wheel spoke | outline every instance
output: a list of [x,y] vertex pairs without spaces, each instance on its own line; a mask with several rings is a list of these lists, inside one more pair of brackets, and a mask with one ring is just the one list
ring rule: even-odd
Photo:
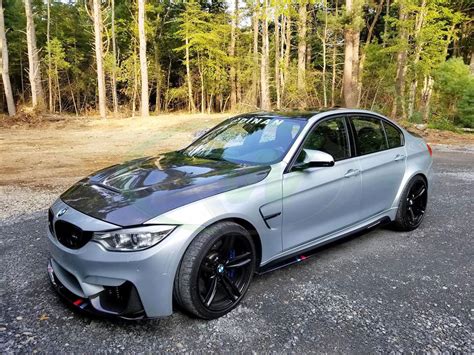
[[412,199],[413,200],[415,200],[422,196],[426,190],[424,186],[423,186],[419,192],[415,195],[414,196]]
[[415,220],[415,215],[413,211],[413,208],[412,207],[408,207],[408,211],[409,211],[411,217],[411,221],[414,222]]
[[235,263],[232,259],[232,263],[227,265],[226,268],[230,269],[234,268],[238,268],[242,267],[251,263],[251,259],[250,258],[246,258],[248,259],[242,260],[241,262]]
[[249,252],[247,252],[237,256],[231,260],[227,261],[226,266],[226,268],[238,268],[246,265],[250,263],[251,261],[251,257],[250,259],[251,253]]
[[204,300],[205,305],[208,307],[210,306],[216,294],[217,286],[217,281],[218,281],[217,277],[214,276],[213,278],[209,289]]
[[230,298],[234,301],[238,299],[241,295],[240,291],[237,287],[230,279],[227,275],[224,275],[222,279],[222,284],[223,282],[224,289]]
[[222,245],[219,248],[219,253],[222,258],[227,259],[228,257],[229,249],[230,251],[233,247],[234,243],[234,237],[233,235],[229,235],[225,237],[224,238]]

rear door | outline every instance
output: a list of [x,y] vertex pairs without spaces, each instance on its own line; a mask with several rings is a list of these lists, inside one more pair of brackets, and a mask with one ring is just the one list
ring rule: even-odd
[[311,168],[301,171],[289,171],[283,175],[283,246],[285,250],[289,249],[326,235],[353,224],[359,220],[360,213],[361,185],[361,178],[358,160],[354,155],[349,141],[349,126],[343,115],[336,117],[332,117],[317,123],[305,139],[302,149],[320,150],[332,155],[335,160],[335,165],[331,167]]
[[363,220],[378,214],[391,208],[399,188],[405,172],[406,166],[406,154],[403,139],[403,135],[399,129],[387,121],[377,117],[369,115],[353,115],[350,120],[355,141],[356,151],[359,159],[362,175],[362,181],[361,212]]

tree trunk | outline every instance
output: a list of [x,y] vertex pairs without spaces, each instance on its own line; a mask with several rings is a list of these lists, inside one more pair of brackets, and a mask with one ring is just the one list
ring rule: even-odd
[[100,118],[106,118],[106,96],[105,79],[103,61],[103,55],[102,32],[102,20],[101,11],[100,0],[93,0],[93,17],[94,27],[95,43],[95,47],[97,70],[98,92]]
[[362,52],[359,63],[358,75],[357,80],[358,78],[358,86],[357,95],[358,93],[357,101],[357,105],[359,108],[361,103],[362,89],[363,84],[362,79],[363,73],[366,57],[367,51],[372,39],[375,26],[378,20],[383,9],[383,5],[385,0],[379,0],[379,3],[377,7],[376,12],[372,21],[369,27],[367,36]]
[[0,61],[0,65],[2,72],[2,77],[6,100],[7,102],[7,107],[9,116],[13,116],[16,114],[16,110],[14,102],[13,95],[9,73],[9,63],[7,42],[6,35],[4,20],[4,11],[3,7],[2,0],[0,0],[0,46],[1,46],[0,50],[1,54]]
[[204,79],[203,70],[199,53],[198,53],[197,57],[198,61],[198,68],[200,80],[201,90],[201,100],[200,104],[201,108],[201,113],[204,114],[205,112],[206,105],[205,94],[205,90]]
[[57,64],[55,64],[55,75],[56,83],[58,98],[59,113],[61,114],[62,112],[62,103],[61,90],[59,80],[59,72],[57,66]]
[[275,8],[274,22],[275,24],[274,35],[275,59],[275,83],[276,97],[277,101],[276,104],[277,110],[281,108],[280,75],[280,30],[279,15]]
[[231,36],[229,50],[229,55],[231,60],[232,60],[230,68],[230,86],[231,90],[230,97],[230,110],[234,112],[237,108],[237,101],[236,78],[236,60],[235,53],[236,41],[236,37],[238,17],[239,2],[238,0],[234,0],[234,13],[232,17],[231,26]]
[[352,81],[352,89],[354,93],[353,94],[355,97],[355,107],[358,107],[357,96],[358,87],[359,83],[359,78],[360,74],[359,71],[360,59],[359,55],[360,51],[360,31],[356,30],[355,30],[353,34],[353,61],[352,66],[353,70]]
[[[290,15],[285,16],[285,24],[284,54],[283,62],[282,79],[282,88],[281,92],[282,92],[281,96],[284,97],[285,93],[286,84],[288,79],[288,73],[290,61],[291,47],[292,27],[292,23]],[[283,38],[283,31],[282,36]]]
[[255,107],[258,107],[258,69],[259,62],[258,58],[259,52],[258,54],[259,30],[259,5],[255,4],[254,12],[252,17],[253,37],[253,60],[252,83],[252,93],[253,103]]
[[417,90],[418,82],[416,74],[416,68],[418,63],[420,59],[421,52],[423,47],[423,44],[419,38],[419,35],[425,19],[426,13],[426,0],[423,0],[421,6],[420,12],[417,17],[416,24],[415,22],[414,42],[416,43],[415,47],[413,63],[413,67],[415,68],[415,76],[410,86],[409,98],[408,109],[408,118],[410,118],[414,113],[415,106],[416,102],[416,94]]
[[[333,39],[332,43],[333,47],[332,56],[332,73],[331,94],[331,106],[334,107],[335,105],[335,98],[336,78],[336,74],[337,46],[337,34],[335,30],[333,28]],[[335,18],[336,24],[338,21],[338,16],[339,12],[338,7],[338,0],[336,0],[335,7]]]
[[136,104],[138,88],[138,83],[139,77],[138,79],[137,60],[136,40],[133,40],[133,51],[134,49],[133,58],[133,65],[134,79],[133,83],[132,104],[132,117],[135,117],[136,108]]
[[31,89],[33,108],[41,110],[44,108],[44,97],[42,88],[40,66],[38,51],[36,45],[36,39],[34,19],[32,9],[31,0],[25,0],[25,10],[27,22],[27,27],[26,31],[27,37],[28,54],[29,62],[29,77]]
[[322,47],[322,57],[323,63],[322,74],[323,96],[323,100],[324,108],[328,106],[327,96],[326,79],[326,72],[327,66],[326,62],[327,42],[328,19],[328,14],[327,1],[325,0],[323,4],[324,6],[324,22],[323,33],[321,37]]
[[139,40],[139,52],[140,62],[141,84],[141,117],[149,117],[149,104],[148,81],[147,54],[146,49],[145,17],[145,0],[138,0],[138,18]]
[[283,60],[284,56],[285,44],[286,22],[286,17],[282,14],[280,18],[280,47],[279,51],[280,51],[278,56],[280,61],[279,66],[279,70],[280,78],[279,76],[280,90],[280,102],[282,99],[284,88],[284,74],[282,68]]
[[424,77],[424,84],[421,97],[423,112],[423,119],[424,123],[429,121],[430,109],[430,103],[433,89],[434,81],[432,77],[428,75]]
[[354,107],[356,103],[352,85],[353,81],[352,75],[353,75],[353,39],[352,29],[346,29],[344,34],[345,40],[345,53],[343,81],[343,88],[344,102],[345,106],[349,108]]
[[395,97],[393,103],[391,117],[397,119],[400,106],[402,114],[402,119],[406,120],[405,99],[405,81],[407,69],[407,56],[408,36],[408,32],[405,24],[408,17],[406,7],[400,2],[399,15],[399,43],[400,49],[397,54],[397,66],[395,84]]
[[388,32],[388,19],[390,15],[390,0],[386,0],[386,11],[384,21],[384,28],[382,38],[382,45],[385,49],[388,38],[389,33]]
[[185,59],[186,71],[188,90],[188,110],[194,113],[196,109],[195,106],[193,94],[191,76],[190,63],[189,44],[189,40],[188,33],[186,33],[185,42],[186,47],[185,50]]
[[473,76],[474,74],[474,49],[472,50],[471,51],[470,66],[470,71]]
[[357,97],[356,93],[357,87],[358,65],[359,61],[358,54],[359,56],[359,45],[360,31],[358,27],[360,8],[361,4],[356,1],[357,8],[353,7],[353,0],[346,0],[346,8],[347,16],[350,20],[344,29],[345,47],[344,72],[343,81],[344,105],[349,108],[357,107]]
[[156,80],[156,88],[155,109],[155,113],[159,113],[161,110],[161,103],[162,81],[162,72],[159,57],[159,53],[157,45],[157,43],[155,43],[155,66],[156,74],[155,72]]
[[306,108],[306,82],[305,78],[306,68],[306,43],[307,21],[307,5],[305,0],[304,0],[299,4],[298,17],[298,64],[297,85],[298,95],[300,96],[299,105],[300,110]]
[[72,101],[76,116],[78,116],[78,106],[75,99],[74,91],[73,91],[69,76],[68,72],[66,70],[66,76],[68,83],[69,89],[70,87]]
[[21,99],[24,100],[25,95],[24,78],[24,71],[23,60],[23,56],[21,53],[19,57],[20,67],[20,73],[21,91]]
[[53,104],[52,89],[52,79],[51,75],[52,69],[50,41],[50,30],[51,18],[50,14],[51,0],[47,0],[47,44],[48,66],[48,83],[49,105],[49,109],[52,113],[54,110]]
[[116,45],[115,22],[115,0],[111,0],[111,29],[112,51],[113,58],[112,71],[112,76],[111,80],[112,90],[113,109],[115,116],[118,112],[118,105],[116,77],[117,65],[117,54]]
[[261,108],[264,110],[270,110],[271,106],[269,84],[269,48],[268,13],[268,0],[263,0],[262,17],[262,43],[261,66]]
[[241,80],[240,76],[241,70],[240,62],[238,60],[236,71],[237,71],[236,80],[237,101],[238,105],[239,104],[242,102],[242,91]]

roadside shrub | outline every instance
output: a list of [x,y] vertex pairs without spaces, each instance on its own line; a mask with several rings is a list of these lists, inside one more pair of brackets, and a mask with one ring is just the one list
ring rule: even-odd
[[421,112],[415,111],[412,116],[409,118],[409,122],[411,123],[420,124],[424,123],[423,118],[423,116]]
[[434,76],[435,78],[435,88],[438,95],[438,99],[434,109],[437,113],[437,117],[443,117],[443,119],[433,117],[432,125],[443,127],[447,127],[454,124],[466,127],[472,127],[473,123],[473,112],[474,84],[474,78],[470,72],[469,66],[465,64],[461,58],[452,58],[440,65]]
[[428,124],[428,128],[443,130],[454,131],[454,132],[458,131],[458,129],[450,119],[446,117],[443,117],[433,116],[431,121]]
[[470,128],[474,128],[474,79],[468,87],[460,101],[458,105],[458,115],[456,120],[458,124],[464,127]]

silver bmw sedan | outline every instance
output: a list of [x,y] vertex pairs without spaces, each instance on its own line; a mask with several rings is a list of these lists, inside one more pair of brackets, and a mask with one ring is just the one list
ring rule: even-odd
[[402,231],[411,231],[421,224],[426,210],[432,165],[432,150],[422,139],[414,136],[385,117],[373,112],[360,110],[338,109],[329,111],[282,113],[260,112],[240,115],[226,120],[206,133],[182,150],[131,161],[98,171],[73,185],[50,207],[48,234],[51,252],[48,270],[51,282],[60,295],[74,307],[85,311],[125,318],[161,317],[172,314],[174,305],[199,318],[210,319],[220,317],[235,308],[243,298],[255,273],[263,273],[308,258],[316,247],[343,237],[387,223]]

